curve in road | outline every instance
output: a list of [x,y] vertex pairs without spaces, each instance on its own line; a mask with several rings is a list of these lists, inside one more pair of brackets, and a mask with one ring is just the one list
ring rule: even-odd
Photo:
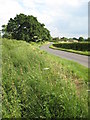
[[70,60],[72,60],[79,63],[80,64],[86,67],[90,68],[89,64],[90,66],[89,61],[90,63],[89,59],[90,59],[88,56],[72,53],[59,50],[57,50],[49,48],[50,45],[52,45],[52,43],[45,45],[40,48],[42,50],[44,50],[50,53],[60,57],[63,58]]

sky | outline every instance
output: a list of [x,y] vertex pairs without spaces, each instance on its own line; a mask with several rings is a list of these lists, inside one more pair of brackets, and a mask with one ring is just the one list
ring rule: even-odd
[[14,18],[16,15],[17,14],[23,13],[27,15],[32,15],[36,17],[37,17],[38,21],[45,24],[46,27],[50,32],[53,38],[54,37],[78,37],[76,38],[81,37],[87,38],[88,36],[88,0],[0,0],[0,29],[3,24],[7,24],[9,19],[12,18]]

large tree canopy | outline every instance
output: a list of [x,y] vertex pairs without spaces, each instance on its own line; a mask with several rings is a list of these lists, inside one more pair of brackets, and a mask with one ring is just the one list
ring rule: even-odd
[[41,22],[38,22],[37,18],[31,15],[32,16],[28,15],[21,14],[17,15],[16,16],[13,20],[11,17],[7,25],[3,26],[5,25],[1,26],[3,27],[2,31],[3,29],[4,33],[3,37],[13,38],[19,40],[24,40],[28,42],[30,41],[43,40],[50,40],[51,38],[49,30],[46,28],[45,29],[45,25],[40,23]]

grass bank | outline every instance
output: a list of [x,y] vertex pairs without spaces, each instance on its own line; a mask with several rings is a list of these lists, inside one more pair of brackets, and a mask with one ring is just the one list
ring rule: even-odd
[[21,41],[13,40],[3,39],[2,46],[2,62],[3,60],[2,69],[2,112],[3,118],[22,118],[20,117],[29,118],[86,118],[88,114],[88,95],[87,91],[88,73],[88,69],[85,67],[74,62],[73,62],[56,57],[45,52],[40,50],[36,45],[27,43],[25,41]]

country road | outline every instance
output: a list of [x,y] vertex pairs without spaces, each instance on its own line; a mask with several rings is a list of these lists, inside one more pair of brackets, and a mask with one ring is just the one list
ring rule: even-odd
[[52,45],[52,43],[45,45],[39,48],[42,50],[48,51],[47,52],[60,57],[63,58],[74,61],[86,67],[90,68],[90,57],[83,55],[81,55],[73,53],[63,51],[59,50],[57,50],[49,48],[50,45]]

